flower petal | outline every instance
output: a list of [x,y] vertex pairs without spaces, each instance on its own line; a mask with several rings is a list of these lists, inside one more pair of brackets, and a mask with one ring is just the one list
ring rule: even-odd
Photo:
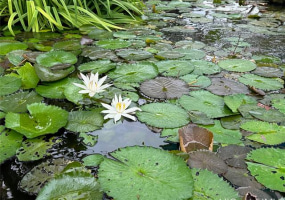
[[123,113],[122,115],[127,118],[132,119],[130,120],[136,121],[136,117],[133,116],[128,114]]
[[122,115],[119,113],[117,113],[114,118],[114,122],[116,123],[116,121],[120,120],[120,119]]
[[83,75],[85,74],[80,73],[81,77],[82,78],[85,85],[88,86],[89,81],[90,83],[88,76]]
[[108,76],[104,76],[104,77],[98,80],[98,86],[100,87],[106,79],[107,77]]
[[143,111],[139,108],[137,107],[133,107],[128,109],[127,109],[123,112],[126,113],[132,113],[136,111]]
[[76,86],[84,89],[89,89],[84,85],[76,83],[72,83]]
[[104,119],[109,119],[110,117],[110,119],[115,117],[117,115],[115,114],[110,114],[112,113],[106,115],[105,114]]
[[107,104],[103,103],[101,103],[102,106],[110,110],[117,110],[115,108]]

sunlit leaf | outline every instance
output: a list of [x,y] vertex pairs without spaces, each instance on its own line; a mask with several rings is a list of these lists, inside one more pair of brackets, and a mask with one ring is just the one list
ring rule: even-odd
[[75,64],[77,61],[77,57],[73,54],[69,52],[63,51],[52,51],[39,55],[36,59],[36,60],[38,64],[49,68],[55,65],[64,64]]
[[78,70],[80,70],[82,72],[90,72],[102,74],[107,72],[112,69],[115,68],[116,64],[111,62],[110,60],[101,60],[97,61],[93,61],[85,63],[82,64],[78,66]]
[[5,96],[3,95],[11,94],[15,92],[19,89],[20,89],[21,85],[21,79],[16,77],[10,76],[0,76],[0,96]]
[[131,46],[131,42],[125,40],[117,39],[110,39],[108,40],[101,40],[96,42],[96,45],[105,49],[112,49],[112,50],[116,49],[125,48]]
[[168,61],[161,61],[156,63],[157,67],[158,67],[158,71],[164,75],[165,76],[175,76],[175,77],[191,73],[194,69],[194,65],[187,61],[170,60],[166,60]]
[[254,70],[256,67],[256,65],[252,62],[248,60],[240,59],[225,59],[227,60],[223,60],[219,61],[218,65],[222,68],[229,71],[240,72],[245,72]]
[[233,112],[238,112],[237,108],[238,109],[240,105],[245,104],[255,104],[258,102],[252,97],[248,96],[244,94],[235,94],[233,95],[225,96],[224,99],[225,103],[232,111]]

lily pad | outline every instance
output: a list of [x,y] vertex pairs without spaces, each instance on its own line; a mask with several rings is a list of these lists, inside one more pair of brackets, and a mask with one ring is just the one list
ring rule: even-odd
[[104,39],[109,39],[113,38],[113,33],[109,31],[101,29],[99,29],[95,28],[95,29],[89,32],[88,35],[91,39],[99,40]]
[[82,64],[78,66],[78,70],[80,70],[82,72],[90,72],[102,74],[107,72],[112,69],[115,68],[116,64],[111,62],[110,60],[101,60],[97,61],[93,61],[85,63]]
[[[175,47],[177,48],[188,49],[201,49],[205,47],[206,45],[205,43],[198,41],[193,41],[185,40],[181,40],[183,41],[179,41],[175,43]],[[195,13],[187,13],[188,14],[197,14]],[[185,13],[183,13],[182,15],[187,14]]]
[[11,94],[15,92],[19,89],[20,89],[21,85],[21,79],[16,77],[10,76],[0,76],[0,96],[5,96],[3,95]]
[[193,64],[192,64],[187,61],[169,60],[165,61],[162,61],[155,63],[157,65],[158,69],[159,72],[163,74],[161,75],[168,76],[173,76],[175,77],[188,74],[192,72],[194,69],[194,68]]
[[238,82],[224,78],[211,78],[212,84],[206,89],[213,93],[217,95],[224,95],[241,94],[239,93],[248,94],[249,92],[249,88],[244,85]]
[[68,130],[75,132],[88,132],[96,130],[102,127],[104,119],[100,112],[90,111],[74,111],[69,113],[69,116],[67,125],[64,127]]
[[8,113],[6,116],[5,126],[14,130],[24,135],[28,138],[33,138],[38,136],[47,134],[56,133],[58,129],[66,125],[68,117],[68,112],[58,107],[51,105],[47,106],[43,103],[34,103],[26,106],[27,108],[30,114],[30,115],[26,113],[22,114],[14,113]]
[[203,59],[206,55],[204,51],[195,49],[186,49],[180,48],[178,50],[178,48],[174,50],[180,53],[185,56],[179,59],[192,60],[198,60]]
[[277,123],[280,122],[285,122],[285,114],[277,110],[271,109],[268,110],[263,108],[259,108],[251,110],[250,109],[249,113],[256,118],[261,120],[264,121]]
[[116,55],[113,51],[104,49],[99,47],[91,46],[87,46],[82,50],[82,54],[81,55],[85,57],[89,57],[91,60],[104,59],[115,61],[118,61],[118,57]]
[[205,113],[208,117],[212,118],[216,118],[221,117],[232,115],[232,112],[225,106],[223,98],[219,96],[213,94],[207,91],[199,90],[201,91],[194,91],[190,92],[191,96],[183,95],[179,100],[179,104],[184,108],[189,111],[199,111]]
[[94,136],[95,135],[90,135],[82,132],[82,133],[79,134],[79,138],[83,138],[82,143],[88,146],[93,146],[97,143],[98,139],[98,135]]
[[117,68],[113,71],[108,74],[108,75],[111,79],[115,79],[115,81],[122,82],[135,82],[139,83],[144,81],[145,80],[153,78],[157,76],[158,72],[157,67],[151,63],[145,62],[140,62],[142,63],[132,64],[125,64],[117,66]]
[[126,39],[132,39],[136,38],[136,37],[135,33],[134,33],[130,31],[116,31],[118,32],[114,32],[113,35],[115,38]]
[[[175,199],[188,199],[192,196],[193,188],[193,184],[191,172],[182,159],[165,151],[149,147],[126,147],[110,154],[117,160],[105,159],[100,165],[99,173],[98,174],[100,183],[103,190],[110,196],[118,200],[133,199],[137,199],[139,196],[139,200],[160,199],[170,200]],[[118,185],[123,185],[119,189]]]
[[284,114],[285,114],[285,99],[273,99],[272,102],[272,106],[274,107]]
[[64,64],[75,64],[77,61],[77,57],[72,53],[64,51],[52,51],[39,55],[36,59],[36,60],[38,64],[49,68],[55,65]]
[[53,48],[55,50],[71,51],[82,49],[81,48],[80,40],[67,40],[65,41],[61,41],[54,43]]
[[189,87],[186,82],[183,81],[178,79],[163,77],[156,77],[155,79],[149,80],[146,81],[141,84],[140,89],[143,94],[147,96],[152,98],[167,99],[179,98],[180,97],[184,94],[188,94],[189,92]]
[[254,74],[265,77],[272,78],[276,77],[281,78],[283,76],[283,72],[282,70],[278,68],[268,67],[259,67],[257,68],[253,71],[251,72]]
[[172,104],[164,103],[151,103],[149,104],[144,105],[141,107],[142,111],[143,112],[137,112],[136,114],[138,118],[141,122],[144,122],[149,125],[152,126],[160,128],[173,128],[180,127],[187,124],[189,121],[188,119],[188,115],[186,111],[178,106]]
[[273,56],[263,55],[256,55],[252,56],[252,59],[254,59],[256,63],[272,63],[279,64],[281,63],[281,59],[277,57]]
[[283,81],[280,79],[274,78],[270,78],[262,77],[257,75],[251,74],[245,74],[239,78],[239,81],[244,84],[250,86],[260,89],[268,91],[271,90],[277,90],[283,88]]
[[17,150],[16,155],[19,161],[33,161],[41,159],[46,156],[51,155],[46,151],[49,149],[54,145],[60,142],[60,140],[55,140],[55,138],[51,138],[47,140],[44,136],[42,137],[35,138],[31,139],[28,139],[22,142],[22,147],[21,147]]
[[285,134],[284,136],[285,127],[283,126],[278,126],[277,124],[273,123],[264,122],[260,121],[249,121],[244,123],[239,127],[241,128],[248,131],[254,132],[255,133],[248,136],[247,137],[248,139],[259,142],[260,143],[271,145],[275,145],[280,144],[285,142]]
[[0,133],[0,150],[1,148],[0,155],[0,164],[4,163],[3,162],[16,154],[16,150],[20,147],[24,136],[12,130],[8,131],[9,130],[1,130]]
[[17,71],[18,75],[19,73],[18,77],[21,78],[22,84],[22,88],[24,89],[28,89],[35,88],[40,80],[36,73],[35,69],[31,64],[27,62],[25,65],[20,67]]
[[191,120],[191,122],[195,123],[196,124],[201,124],[205,125],[214,124],[214,120],[208,117],[205,113],[198,111],[189,111],[188,113]]
[[12,51],[17,50],[24,50],[28,48],[28,45],[24,43],[18,42],[0,42],[0,55],[5,55]]
[[116,55],[123,58],[127,60],[136,61],[145,60],[149,58],[153,57],[152,53],[146,52],[148,51],[141,50],[129,49],[125,49],[127,50],[122,50],[116,53]]
[[201,75],[205,74],[207,75],[219,73],[221,71],[219,66],[216,64],[208,61],[202,60],[193,60],[192,62],[191,60],[192,66],[193,64],[195,68],[193,72],[191,73],[194,74]]
[[221,118],[221,123],[222,127],[226,128],[224,129],[229,129],[238,130],[240,127],[240,125],[250,119],[243,118],[241,115],[233,115],[235,116],[230,116]]
[[211,80],[207,77],[205,76],[201,76],[193,74],[188,74],[179,78],[187,82],[191,88],[192,87],[205,88],[211,85]]
[[237,109],[241,106],[239,105],[246,104],[257,104],[257,101],[252,97],[248,96],[244,94],[235,94],[233,95],[225,96],[224,99],[225,103],[232,111],[233,112],[238,112],[238,110]]
[[104,162],[104,156],[100,154],[91,154],[93,155],[89,155],[85,157],[82,159],[83,163],[84,166],[95,167],[100,165],[103,160]]
[[105,49],[110,49],[112,50],[124,48],[131,46],[131,42],[125,40],[117,39],[111,39],[107,40],[101,40],[96,42],[96,45]]
[[178,132],[179,128],[170,129],[166,129],[164,128],[161,132],[160,137],[168,137],[163,141],[168,142],[179,143],[179,137]]
[[193,199],[197,200],[218,199],[240,199],[237,192],[230,185],[217,175],[207,170],[197,169],[193,168],[195,169],[192,169],[192,174],[194,182],[194,190]]
[[247,158],[250,162],[247,162],[248,168],[250,172],[257,180],[259,182],[269,188],[273,190],[276,190],[281,192],[285,192],[284,177],[285,177],[284,168],[285,163],[284,161],[285,151],[284,149],[274,148],[260,148],[262,149],[258,149],[251,151]]
[[252,62],[248,60],[240,59],[226,59],[228,60],[223,60],[218,63],[219,66],[224,69],[229,71],[240,72],[246,72],[254,70],[256,67],[256,65]]
[[19,92],[8,96],[4,96],[1,98],[0,105],[0,110],[1,110],[7,113],[10,112],[15,112],[13,113],[22,112],[26,112],[27,110],[27,106],[28,104],[37,103],[41,102],[43,99],[42,97],[38,95],[33,91],[30,92],[26,91],[22,91],[24,92]]
[[65,97],[64,92],[65,88],[69,85],[69,79],[67,78],[54,82],[50,82],[42,83],[42,85],[38,85],[35,89],[37,93],[44,97],[54,99],[64,99]]
[[10,63],[14,64],[13,65],[17,66],[24,63],[21,62],[24,60],[23,53],[24,55],[27,51],[28,52],[30,51],[20,50],[15,50],[10,52],[6,55]]
[[167,50],[163,51],[161,51],[157,53],[157,56],[159,56],[159,58],[168,59],[176,59],[184,57],[185,55],[177,51]]

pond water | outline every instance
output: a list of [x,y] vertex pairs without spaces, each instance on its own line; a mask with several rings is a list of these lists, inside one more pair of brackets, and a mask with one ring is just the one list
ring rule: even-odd
[[[137,34],[133,43],[138,43],[139,48],[160,56],[152,57],[147,61],[175,59],[173,48],[195,49],[193,54],[185,56],[193,56],[193,60],[200,59],[210,61],[214,63],[226,57],[252,59],[254,55],[262,55],[271,56],[279,59],[278,63],[273,62],[263,63],[264,67],[276,68],[277,77],[282,78],[285,65],[285,8],[264,5],[259,2],[248,2],[248,7],[244,6],[245,11],[239,9],[238,4],[232,2],[220,5],[205,1],[186,1],[188,6],[181,5],[177,2],[176,6],[170,7],[169,1],[147,1],[147,7],[146,20],[143,26],[131,26],[126,30],[134,30]],[[105,120],[104,126],[97,130],[88,132],[88,136],[99,137],[96,145],[86,145],[78,134],[61,128],[54,136],[61,141],[48,150],[51,158],[65,158],[71,160],[80,161],[88,155],[100,153],[105,156],[119,148],[136,145],[143,146],[150,146],[167,150],[179,150],[179,143],[177,136],[160,137],[160,133],[163,129],[153,127],[139,121],[135,122],[125,119],[114,124],[113,120]],[[15,156],[0,165],[0,199],[35,199],[36,197],[20,190],[18,186],[20,179],[35,166],[41,163],[45,158],[37,161],[19,162]],[[134,63],[136,60],[111,55],[112,50],[117,53],[122,52],[124,48],[113,49],[106,52],[98,51],[99,56],[91,54],[98,49],[87,50],[89,45],[85,45],[81,53],[77,54],[80,61],[76,64],[76,68],[86,62],[103,59],[109,59],[113,62]],[[76,31],[65,31],[63,36],[59,35],[52,39],[47,39],[51,36],[42,36],[47,38],[42,40],[40,34],[35,39],[33,35],[19,33],[16,38],[26,43],[28,35],[30,44],[33,39],[44,47],[52,46],[61,40],[68,40],[66,36],[82,36],[82,32]],[[128,96],[139,106],[155,102],[171,102],[175,104],[175,100],[154,99],[142,94],[138,86],[130,86],[130,90],[126,89],[132,96]],[[72,103],[67,100],[52,100],[45,98],[45,103],[58,106],[68,111],[88,109],[93,104],[88,101],[85,105]],[[220,73],[210,73],[206,71],[197,74],[210,78],[226,78],[232,81],[236,80],[242,76],[243,72],[229,72],[224,70]],[[258,100],[264,100],[262,104],[266,105],[265,98],[251,91],[246,93]],[[200,81],[197,87],[195,83],[190,88],[194,91],[200,89],[205,90],[209,85],[199,88],[205,83]],[[283,88],[273,90],[269,89],[267,94],[283,94]],[[267,194],[274,198],[279,198],[282,194],[266,190]],[[1,66],[6,69],[10,67],[3,55],[1,62]],[[95,31],[93,35],[89,32],[92,42],[96,42],[99,34]],[[255,143],[247,140],[246,145],[256,147],[263,146],[259,143]],[[276,147],[283,149],[285,141],[281,141]],[[42,47],[35,46],[30,48],[38,52]],[[77,78],[77,71],[68,76],[72,78]],[[57,47],[66,51],[74,50],[66,47]],[[260,17],[251,19],[247,17],[252,14]],[[255,5],[259,10],[255,12],[250,5]],[[279,125],[284,125],[285,121],[278,121]],[[122,36],[118,34],[117,38],[127,39]],[[243,139],[248,135],[244,130]],[[157,13],[150,12],[155,8]],[[1,118],[1,124],[6,123]],[[166,75],[167,71],[159,74]],[[78,38],[71,38],[78,42]],[[107,79],[110,83],[114,80]],[[144,32],[150,32],[149,36]],[[141,45],[139,40],[144,41]],[[217,141],[216,147],[220,146]],[[179,70],[177,76],[181,75]],[[219,120],[219,117],[212,117]],[[148,39],[147,43],[143,39]],[[164,52],[159,54],[159,50]],[[200,58],[201,54],[206,54]],[[117,88],[125,88],[121,86]]]

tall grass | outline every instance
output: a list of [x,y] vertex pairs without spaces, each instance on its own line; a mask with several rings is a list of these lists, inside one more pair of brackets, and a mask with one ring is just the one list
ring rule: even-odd
[[88,24],[109,30],[114,29],[122,29],[116,24],[130,23],[134,23],[138,21],[138,15],[142,15],[142,10],[143,4],[142,0],[0,0],[0,17],[7,17],[8,19],[7,25],[3,30],[9,29],[9,30],[14,36],[13,27],[16,24],[20,24],[24,31],[29,31],[38,32],[42,30],[49,29],[53,31],[74,28],[79,28],[80,26]]

